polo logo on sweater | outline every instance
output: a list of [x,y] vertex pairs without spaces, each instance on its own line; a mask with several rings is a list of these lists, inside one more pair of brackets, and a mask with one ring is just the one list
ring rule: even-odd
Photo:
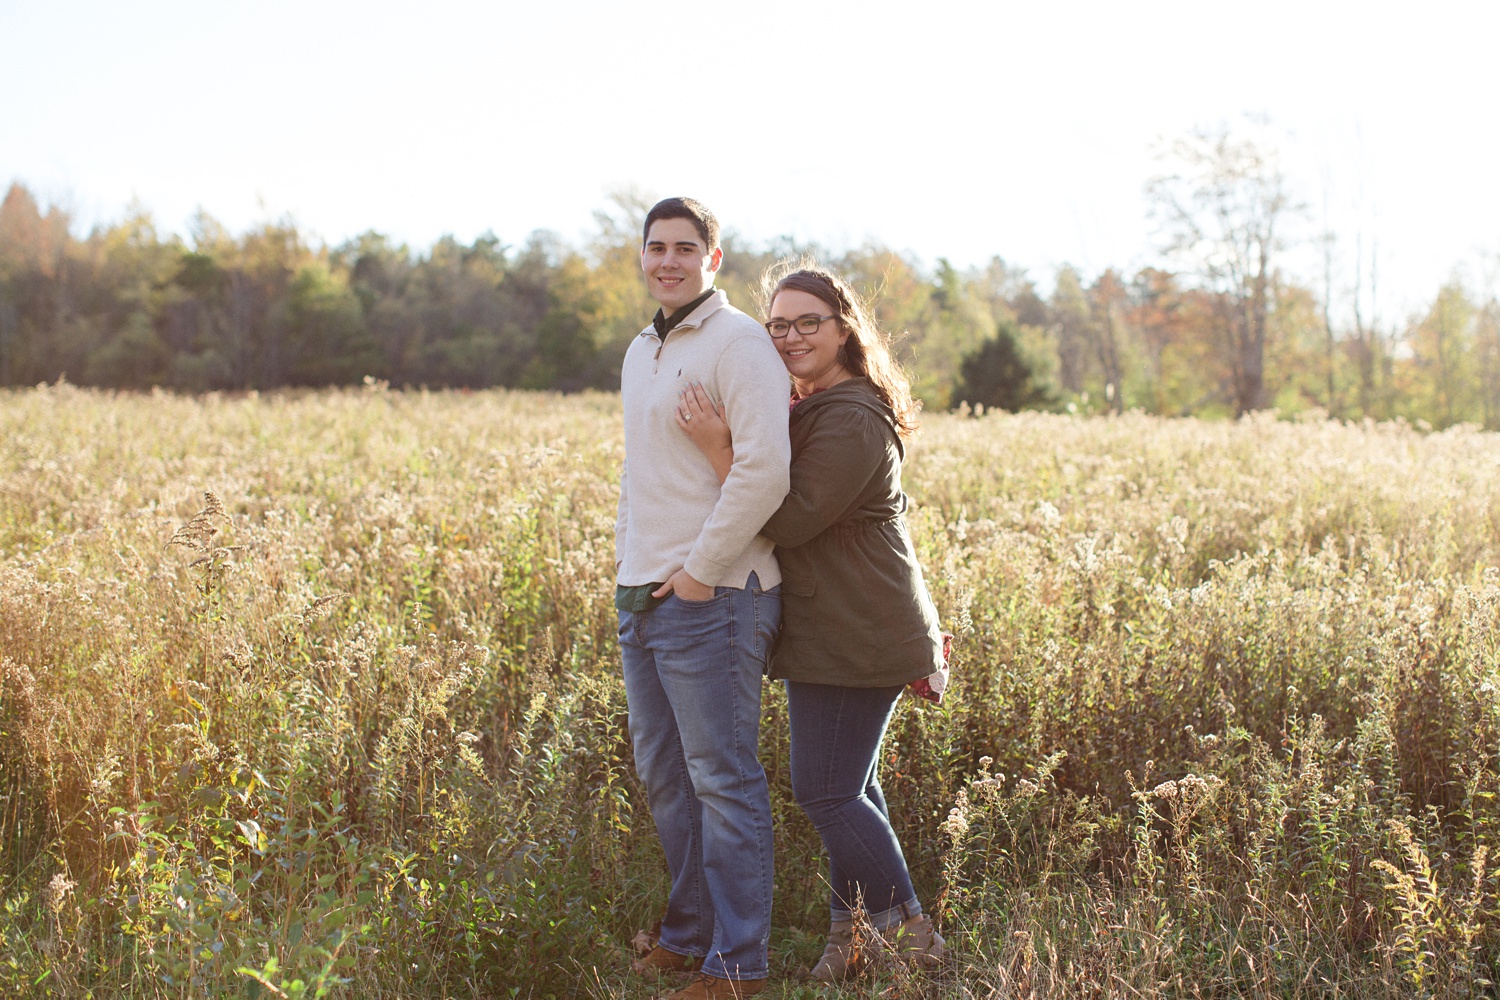
[[682,369],[679,369],[677,373],[677,377],[680,379],[683,373]]

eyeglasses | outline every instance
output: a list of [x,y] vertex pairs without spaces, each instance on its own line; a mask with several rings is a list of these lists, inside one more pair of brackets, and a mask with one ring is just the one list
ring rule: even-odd
[[807,314],[789,321],[785,320],[772,320],[763,324],[772,339],[781,339],[787,336],[791,328],[795,327],[798,333],[803,336],[808,336],[818,331],[822,323],[828,320],[838,318],[834,315],[822,316]]

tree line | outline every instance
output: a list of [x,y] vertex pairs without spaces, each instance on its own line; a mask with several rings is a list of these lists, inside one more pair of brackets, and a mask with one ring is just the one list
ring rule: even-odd
[[[1325,280],[1316,287],[1287,273],[1288,225],[1298,210],[1266,149],[1223,130],[1198,132],[1179,141],[1149,191],[1172,266],[1090,275],[1064,266],[1049,289],[997,256],[981,267],[926,266],[910,256],[876,244],[836,252],[783,239],[756,246],[728,232],[719,284],[751,311],[761,270],[787,253],[811,252],[869,293],[929,409],[959,405],[1232,416],[1272,406],[1287,413],[1317,408],[1339,418],[1407,419],[1441,427],[1467,422],[1500,430],[1500,308],[1494,288],[1471,288],[1457,278],[1441,287],[1424,311],[1392,323],[1371,312],[1372,269],[1356,258],[1353,274],[1335,282],[1331,236],[1324,241]],[[513,246],[488,233],[466,244],[448,236],[419,251],[372,231],[333,247],[320,244],[289,219],[267,221],[237,235],[200,211],[185,237],[160,233],[148,212],[133,206],[121,221],[76,237],[67,211],[43,205],[17,180],[0,203],[0,387],[56,381],[121,389],[164,388],[192,392],[354,384],[369,376],[400,386],[580,390],[616,388],[623,352],[654,311],[638,273],[639,223],[649,205],[637,195],[616,195],[582,246],[542,231]]]

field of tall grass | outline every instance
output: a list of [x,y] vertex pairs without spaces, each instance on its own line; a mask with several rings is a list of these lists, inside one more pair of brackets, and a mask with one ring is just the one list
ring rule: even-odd
[[[631,761],[612,607],[612,532],[621,441],[616,397],[394,392],[377,383],[361,391],[204,398],[88,392],[62,385],[0,394],[0,997],[650,997],[654,989],[627,973],[631,933],[651,922],[664,900],[664,867]],[[1400,425],[931,414],[906,468],[913,529],[943,619],[958,636],[954,690],[940,707],[903,702],[891,729],[882,778],[921,894],[950,942],[951,962],[936,976],[885,968],[839,991],[795,978],[820,953],[827,917],[818,839],[790,796],[784,697],[767,687],[762,756],[771,779],[777,850],[772,997],[1468,997],[1494,993],[1500,947],[1500,437],[1463,428],[1435,435]]]

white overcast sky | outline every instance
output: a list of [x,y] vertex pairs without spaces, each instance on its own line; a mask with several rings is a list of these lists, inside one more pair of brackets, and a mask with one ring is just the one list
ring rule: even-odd
[[[488,229],[513,246],[543,228],[581,245],[613,190],[692,195],[710,204],[727,227],[756,242],[783,234],[843,249],[871,240],[933,263],[941,256],[966,266],[1000,255],[1049,287],[1058,265],[1131,270],[1155,260],[1142,185],[1157,169],[1152,144],[1199,125],[1265,114],[1281,143],[1285,167],[1308,210],[1303,236],[1333,225],[1350,255],[1357,234],[1377,246],[1387,312],[1420,308],[1457,269],[1473,284],[1492,282],[1500,254],[1500,0],[1404,2],[957,2],[583,2],[418,2],[0,0],[0,185],[20,179],[43,201],[70,208],[81,227],[118,220],[136,198],[164,231],[183,233],[199,206],[235,232],[284,214],[330,245],[372,228],[422,251],[447,232],[466,242]],[[1320,267],[1309,252],[1297,266],[1313,282]]]

